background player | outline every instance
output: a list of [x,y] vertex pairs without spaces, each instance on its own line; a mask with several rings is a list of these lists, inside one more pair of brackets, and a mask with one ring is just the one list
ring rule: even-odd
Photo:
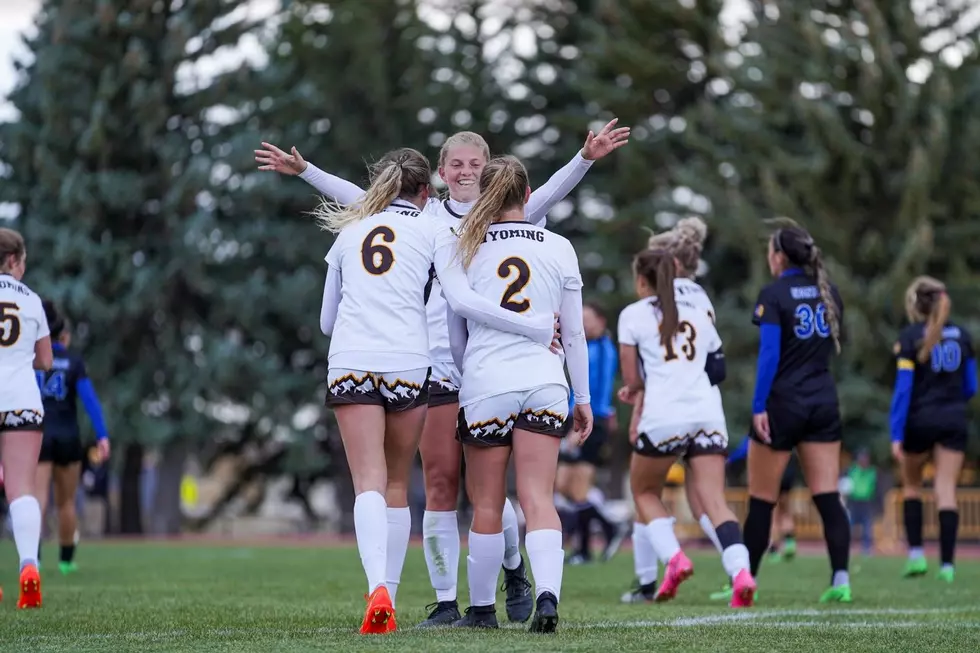
[[[553,499],[559,447],[568,410],[568,389],[560,357],[529,341],[473,322],[464,323],[454,314],[450,316],[450,340],[455,361],[463,376],[460,392],[459,436],[467,458],[467,490],[474,512],[467,563],[472,605],[456,626],[496,627],[495,606],[496,581],[505,549],[501,510],[506,494],[506,472],[512,449],[516,464],[518,497],[527,522],[526,546],[535,583],[536,609],[530,628],[531,632],[553,633],[557,626],[564,557],[561,527]],[[573,435],[581,443],[591,432],[592,420],[588,390],[588,353],[582,321],[581,277],[575,252],[567,239],[525,222],[525,206],[530,192],[525,168],[515,157],[498,157],[489,162],[480,176],[481,198],[460,224],[459,239],[449,237],[444,247],[466,273],[472,288],[488,296],[500,296],[500,306],[516,313],[548,316],[560,311],[563,332],[562,343],[575,395],[575,424]]]
[[910,323],[900,334],[894,350],[897,361],[897,373],[891,411],[892,452],[903,467],[903,510],[909,557],[903,574],[908,577],[925,575],[928,567],[922,548],[923,505],[920,496],[922,485],[922,469],[931,456],[936,468],[934,488],[939,514],[941,567],[937,578],[952,583],[954,576],[953,566],[958,526],[956,488],[963,463],[968,433],[967,402],[977,393],[977,370],[970,333],[949,319],[951,303],[943,283],[931,277],[918,277],[906,290],[906,309]]
[[829,368],[831,356],[839,349],[843,304],[824,267],[820,250],[808,232],[796,226],[779,229],[768,240],[768,264],[775,281],[761,289],[752,321],[760,327],[760,347],[753,407],[753,426],[748,455],[749,508],[745,524],[745,536],[752,563],[752,572],[755,577],[770,539],[773,508],[779,493],[781,478],[794,447],[798,453],[813,500],[821,516],[831,565],[831,587],[822,594],[820,601],[851,602],[848,568],[850,539],[849,522],[837,488],[840,472],[841,422],[836,385]]
[[94,428],[100,460],[106,461],[110,453],[109,439],[100,403],[81,357],[69,351],[71,334],[68,323],[51,302],[44,301],[44,308],[52,339],[53,363],[49,371],[37,370],[36,375],[44,406],[44,434],[38,463],[36,484],[43,522],[48,502],[48,494],[53,478],[55,503],[58,514],[58,537],[60,546],[59,569],[63,575],[78,570],[74,558],[77,527],[76,496],[85,449],[82,444],[77,413],[77,399],[81,400]]
[[630,480],[637,514],[641,523],[640,537],[646,537],[666,569],[664,579],[654,596],[657,601],[673,599],[680,584],[694,572],[674,533],[672,520],[660,499],[669,469],[680,455],[695,472],[698,497],[714,525],[723,550],[722,563],[734,583],[733,607],[751,606],[756,585],[748,571],[749,559],[736,518],[728,506],[724,494],[724,467],[728,438],[720,395],[710,381],[706,370],[708,356],[721,350],[721,341],[714,326],[713,318],[701,304],[687,299],[684,280],[676,280],[676,260],[667,250],[644,250],[634,260],[636,290],[640,300],[623,309],[618,326],[624,385],[619,397],[629,401],[638,390],[645,389],[630,468]]
[[40,298],[21,281],[26,269],[26,248],[22,236],[16,231],[0,227],[0,458],[3,462],[4,486],[20,567],[18,608],[36,608],[42,605],[41,581],[36,559],[41,531],[41,511],[36,495],[36,473],[42,438],[44,414],[42,401],[34,375],[34,369],[46,370],[51,368],[53,358],[48,325]]

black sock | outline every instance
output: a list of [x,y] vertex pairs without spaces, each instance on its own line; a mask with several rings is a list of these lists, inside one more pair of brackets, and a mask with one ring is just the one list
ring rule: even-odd
[[715,531],[723,551],[734,545],[743,543],[742,533],[741,529],[736,521],[732,520],[723,523],[716,527]]
[[757,577],[761,561],[769,543],[772,523],[772,517],[774,506],[773,502],[766,501],[750,496],[748,511],[743,529],[745,544],[749,552],[751,571],[753,577]]
[[813,501],[819,512],[823,523],[825,540],[827,545],[832,572],[847,571],[849,564],[849,551],[851,535],[850,530],[850,523],[838,492],[829,492],[813,496]]
[[923,505],[921,499],[905,499],[903,503],[903,514],[907,543],[910,548],[921,548],[923,542],[922,538],[923,520]]
[[582,503],[577,505],[577,510],[576,514],[577,522],[577,530],[579,539],[578,554],[587,559],[590,557],[590,551],[589,542],[591,538],[591,526],[592,520],[598,517],[595,507],[590,503]]
[[73,561],[75,550],[75,545],[74,544],[70,545],[61,545],[60,550],[60,562],[69,563]]
[[953,565],[959,520],[957,510],[940,510],[938,514],[940,530],[940,539],[941,561],[942,565]]

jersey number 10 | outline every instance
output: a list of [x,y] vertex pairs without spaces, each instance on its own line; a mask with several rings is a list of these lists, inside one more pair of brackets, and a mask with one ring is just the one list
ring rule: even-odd
[[802,304],[798,305],[795,311],[795,316],[798,322],[794,330],[796,337],[802,339],[807,339],[811,337],[816,333],[820,338],[827,338],[832,334],[826,318],[826,307],[822,302],[817,304],[816,309],[807,304]]
[[949,373],[957,371],[960,367],[962,359],[962,353],[960,345],[956,340],[946,340],[934,346],[931,351],[931,368],[934,373],[938,373],[945,372]]

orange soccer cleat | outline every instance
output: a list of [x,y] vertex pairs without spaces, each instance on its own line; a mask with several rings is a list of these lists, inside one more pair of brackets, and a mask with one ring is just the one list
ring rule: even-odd
[[375,589],[367,599],[367,606],[360,630],[360,634],[382,634],[396,630],[395,613],[390,596],[385,586],[381,585]]
[[33,608],[38,608],[42,605],[41,582],[40,575],[36,566],[32,564],[28,564],[21,570],[20,577],[20,586],[19,599],[17,605],[18,609]]

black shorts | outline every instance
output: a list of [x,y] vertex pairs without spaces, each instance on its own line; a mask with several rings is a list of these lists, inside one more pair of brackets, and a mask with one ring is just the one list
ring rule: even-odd
[[451,389],[438,381],[429,379],[428,388],[428,405],[430,408],[459,403],[459,393],[458,389]]
[[966,450],[968,435],[967,424],[957,427],[948,426],[935,428],[924,428],[920,427],[906,428],[905,434],[902,444],[903,451],[912,454],[919,454],[932,451],[934,447],[938,445],[953,451],[962,452]]
[[374,405],[383,407],[386,412],[400,412],[427,405],[429,400],[429,378],[432,368],[421,368],[396,372],[376,372],[335,368],[329,368],[327,381],[328,387],[325,404],[329,407],[335,407],[347,405]]
[[0,432],[13,431],[43,431],[44,416],[43,411],[28,409],[21,410],[0,411]]
[[80,437],[66,436],[59,437],[44,435],[39,456],[39,462],[46,463],[51,463],[56,466],[65,466],[81,462],[85,454]]
[[803,442],[830,443],[842,440],[842,425],[838,403],[820,404],[809,406],[778,404],[770,403],[767,410],[770,424],[771,444],[764,444],[752,428],[750,435],[756,441],[778,451],[791,451],[799,444]]
[[[608,434],[607,421],[604,417],[594,422],[592,432],[585,442],[579,447],[573,445],[569,442],[563,443],[563,448],[559,455],[559,461],[568,464],[586,463],[599,467],[604,460],[607,447]],[[571,431],[574,420],[570,415],[563,430],[566,438]]]

